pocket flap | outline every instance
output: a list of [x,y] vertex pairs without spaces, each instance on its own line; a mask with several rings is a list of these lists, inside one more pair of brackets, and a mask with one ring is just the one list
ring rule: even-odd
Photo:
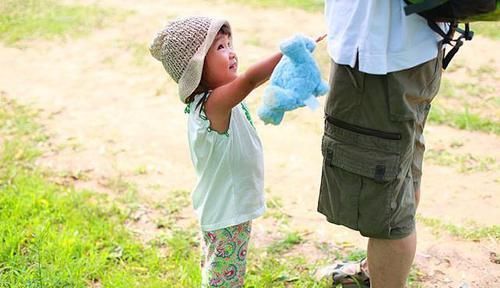
[[389,151],[383,151],[379,149],[370,149],[369,147],[339,142],[325,134],[323,142],[325,160],[328,165],[335,166],[356,174],[370,178],[378,182],[386,182],[395,179],[399,173],[399,154]]

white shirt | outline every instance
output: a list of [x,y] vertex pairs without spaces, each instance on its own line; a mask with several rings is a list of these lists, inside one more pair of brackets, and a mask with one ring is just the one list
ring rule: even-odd
[[331,58],[337,63],[354,67],[356,63],[356,56],[359,52],[359,71],[371,74],[386,74],[390,72],[402,70],[413,67],[436,57],[438,52],[438,44],[439,36],[429,28],[425,19],[416,14],[405,16],[404,11],[404,0],[325,0],[325,14],[328,32],[328,52]]
[[210,123],[203,112],[195,108],[202,94],[196,96],[194,101],[189,105],[188,128],[188,137],[192,161],[198,178],[196,186],[192,193],[192,202],[203,231],[211,231],[243,223],[264,214],[265,206],[263,189],[264,185],[263,150],[260,140],[255,129],[245,114],[249,112],[243,104],[238,105],[231,110],[229,129],[226,134],[220,134],[215,131],[210,130]]

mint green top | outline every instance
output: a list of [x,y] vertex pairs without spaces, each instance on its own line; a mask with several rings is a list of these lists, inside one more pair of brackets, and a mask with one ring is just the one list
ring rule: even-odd
[[263,214],[265,210],[265,204],[263,191],[264,175],[262,144],[252,123],[248,111],[243,103],[238,105],[232,109],[228,132],[221,134],[210,129],[210,123],[203,111],[196,107],[202,96],[201,94],[196,96],[194,101],[190,103],[186,109],[188,115],[188,138],[192,162],[197,176],[197,182],[192,194],[192,202],[203,231],[211,231],[243,223],[253,219]]

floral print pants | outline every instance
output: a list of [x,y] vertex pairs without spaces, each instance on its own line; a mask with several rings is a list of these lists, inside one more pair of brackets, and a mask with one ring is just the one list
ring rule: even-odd
[[226,288],[243,287],[244,283],[244,278],[246,270],[246,256],[251,230],[251,220],[241,224],[213,231],[202,231],[202,258],[201,262],[202,276],[202,287],[217,287]]

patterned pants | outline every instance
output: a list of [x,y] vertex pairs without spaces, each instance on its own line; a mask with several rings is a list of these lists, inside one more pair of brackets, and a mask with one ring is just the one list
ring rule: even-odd
[[251,221],[214,231],[202,231],[202,258],[201,262],[202,276],[202,287],[220,287],[224,288],[243,287],[246,268],[246,258],[248,243],[250,238],[251,226]]

